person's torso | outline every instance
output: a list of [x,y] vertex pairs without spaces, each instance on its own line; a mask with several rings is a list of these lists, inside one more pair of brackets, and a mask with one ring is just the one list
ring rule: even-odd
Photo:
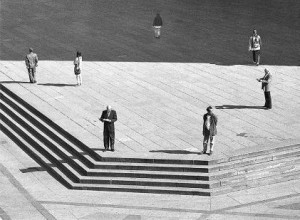
[[27,57],[28,63],[30,68],[32,68],[36,66],[36,59],[37,55],[35,53],[31,53],[27,55]]
[[260,49],[260,39],[259,35],[255,35],[257,36],[252,36],[252,45],[253,49],[257,49],[256,50]]

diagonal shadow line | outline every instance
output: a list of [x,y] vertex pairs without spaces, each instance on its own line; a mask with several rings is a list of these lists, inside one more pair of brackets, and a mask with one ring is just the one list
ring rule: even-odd
[[[167,207],[154,207],[146,206],[128,205],[106,204],[89,203],[77,202],[71,202],[49,201],[39,201],[40,204],[50,204],[61,205],[78,206],[93,207],[114,208],[124,209],[135,210],[161,211],[171,212],[192,213],[203,213],[207,215],[217,214],[226,215],[244,216],[257,217],[279,218],[280,219],[299,219],[299,216],[294,216],[282,215],[263,213],[256,213],[234,212],[227,212],[227,210],[223,209],[210,211],[208,210],[190,209],[186,208],[186,209]],[[247,205],[249,204],[244,204]]]
[[15,81],[11,80],[13,81],[0,81],[0,84],[15,84],[13,83],[20,84],[30,84],[29,80],[28,82],[26,81]]
[[77,86],[77,84],[70,84],[56,83],[39,83],[36,85],[47,86],[54,86],[58,87],[73,86]]
[[230,210],[244,207],[253,205],[262,204],[268,202],[270,202],[280,200],[296,197],[300,197],[300,193],[297,193],[295,194],[282,196],[274,198],[264,200],[253,202],[248,203],[235,206],[231,207],[230,207],[219,209],[216,211],[221,211],[221,212]]
[[267,109],[263,106],[255,106],[239,105],[221,105],[219,106],[215,106],[216,109]]

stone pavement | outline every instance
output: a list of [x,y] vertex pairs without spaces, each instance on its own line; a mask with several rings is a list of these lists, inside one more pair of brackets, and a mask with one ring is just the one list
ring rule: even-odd
[[260,220],[267,219],[300,219],[300,180],[291,181],[228,194],[220,196],[208,197],[173,195],[144,194],[109,192],[69,190],[65,188],[41,168],[16,145],[0,132],[0,138],[1,142],[0,149],[0,182],[1,186],[0,191],[0,219],[9,220],[9,219],[24,220],[56,219],[60,220],[74,219],[89,220],[93,219],[140,220],[153,219],[168,220],[231,219],[244,219],[249,220],[256,219]]
[[[211,64],[189,63],[151,63],[109,62],[84,62],[83,77],[83,84],[80,88],[75,86],[72,62],[68,61],[41,61],[38,68],[38,84],[28,84],[28,77],[22,61],[0,61],[0,81],[6,86],[29,103],[87,145],[96,150],[102,156],[192,159],[199,158],[198,152],[202,149],[202,118],[207,106],[211,105],[216,107],[215,112],[219,119],[217,140],[215,150],[215,157],[229,156],[240,151],[251,148],[258,148],[263,145],[275,147],[275,144],[296,140],[300,138],[300,101],[300,84],[299,67],[291,66],[223,66]],[[118,120],[116,124],[116,153],[102,152],[102,123],[98,120],[102,111],[109,103],[118,112]],[[263,91],[256,79],[263,76],[265,67],[273,73],[272,92],[273,110],[265,110],[261,107],[264,103]]]
[[[214,158],[226,156],[252,148],[259,150],[260,146],[273,147],[286,142],[297,142],[299,138],[300,119],[299,77],[300,67],[290,66],[222,66],[210,64],[172,63],[142,63],[84,62],[83,85],[79,87],[74,86],[75,82],[71,61],[41,61],[38,70],[38,85],[27,84],[28,77],[22,61],[0,61],[0,80],[3,84],[69,132],[103,156],[197,159],[209,156],[197,154],[201,148],[202,117],[208,105],[218,106],[215,111],[219,118],[219,131]],[[5,219],[300,219],[300,180],[295,180],[209,198],[193,196],[138,194],[131,193],[87,192],[66,189],[33,161],[1,132],[0,165],[1,186],[0,195],[0,218]],[[116,124],[117,134],[116,152],[102,152],[102,125],[98,120],[102,111],[108,103],[117,110],[118,120]],[[255,79],[262,76],[264,67],[269,69],[274,75],[272,94],[274,106],[272,110],[264,110],[260,108],[264,101],[260,85]]]

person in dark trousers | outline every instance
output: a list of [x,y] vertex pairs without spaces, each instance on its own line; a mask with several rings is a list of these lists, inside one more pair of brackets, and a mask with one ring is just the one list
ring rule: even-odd
[[25,59],[25,63],[28,71],[30,83],[35,83],[37,82],[36,77],[36,68],[38,65],[38,57],[36,53],[33,53],[33,49],[31,48],[29,48],[29,54],[26,55]]
[[249,51],[252,51],[253,59],[253,63],[257,65],[261,64],[260,63],[260,58],[261,52],[260,52],[262,44],[261,37],[257,34],[257,30],[254,29],[253,31],[253,35],[250,37],[249,42]]
[[158,12],[155,18],[154,17],[153,25],[155,36],[155,38],[160,38],[161,30],[161,28],[163,24],[162,19],[159,13]]
[[[206,154],[211,155],[213,154],[215,139],[216,134],[217,136],[217,124],[218,120],[216,115],[213,113],[213,109],[210,105],[206,110],[207,112],[203,117],[203,137],[204,135],[203,144],[203,151],[199,154]],[[207,147],[209,140],[210,142],[210,150],[208,154],[207,152]]]
[[103,111],[101,116],[99,120],[104,123],[103,138],[105,151],[108,150],[110,145],[111,151],[114,151],[115,133],[114,122],[118,121],[117,120],[117,115],[116,111],[111,108],[112,107],[108,105],[106,109],[106,110]]
[[272,107],[272,103],[270,89],[272,78],[272,74],[266,69],[264,70],[265,74],[264,77],[257,79],[257,81],[262,83],[262,89],[264,92],[265,99],[265,103],[264,107],[267,109],[271,109]]

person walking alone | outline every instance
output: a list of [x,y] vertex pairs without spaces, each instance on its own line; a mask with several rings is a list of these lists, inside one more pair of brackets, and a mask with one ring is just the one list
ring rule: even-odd
[[257,79],[257,81],[262,83],[262,89],[264,92],[265,99],[265,103],[264,107],[267,109],[271,109],[272,107],[272,103],[270,89],[271,86],[270,86],[272,79],[272,74],[266,69],[264,70],[265,74],[264,77]]
[[111,151],[114,151],[115,133],[114,121],[115,123],[117,120],[117,114],[115,110],[112,110],[112,107],[108,105],[106,109],[106,110],[103,111],[101,116],[99,120],[104,123],[103,136],[104,145],[105,151],[108,150],[110,145]]
[[260,63],[260,58],[261,52],[260,52],[262,44],[261,37],[257,34],[257,30],[254,29],[253,31],[253,35],[250,37],[249,42],[249,51],[252,51],[253,61],[254,64],[259,65]]
[[156,36],[154,37],[159,39],[160,37],[161,32],[161,28],[163,24],[162,19],[159,13],[157,13],[155,19],[154,17],[153,26],[155,35]]
[[28,72],[30,83],[35,83],[37,82],[36,77],[36,68],[38,65],[38,57],[36,53],[33,53],[33,49],[31,48],[29,48],[29,54],[27,54],[25,58],[25,62]]
[[[203,144],[203,151],[199,154],[205,154],[212,155],[214,150],[215,137],[217,134],[217,124],[218,120],[216,115],[213,113],[213,109],[210,105],[206,110],[207,112],[203,117],[203,137],[204,135]],[[208,142],[210,142],[210,150],[208,154],[207,151]]]
[[81,74],[82,64],[82,57],[81,52],[77,51],[76,57],[74,61],[74,72],[76,76],[77,83],[78,87],[80,85],[82,85],[82,78]]

